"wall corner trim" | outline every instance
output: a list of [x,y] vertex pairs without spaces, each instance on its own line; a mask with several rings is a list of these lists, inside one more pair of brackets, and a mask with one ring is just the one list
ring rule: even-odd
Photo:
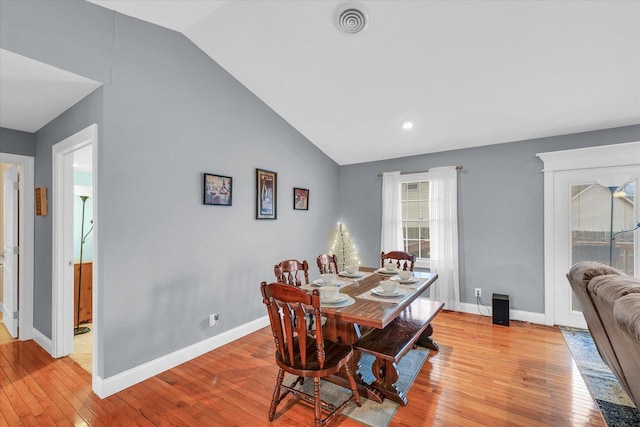
[[32,339],[41,347],[51,355],[53,355],[53,345],[52,340],[47,337],[41,332],[35,328],[32,328]]

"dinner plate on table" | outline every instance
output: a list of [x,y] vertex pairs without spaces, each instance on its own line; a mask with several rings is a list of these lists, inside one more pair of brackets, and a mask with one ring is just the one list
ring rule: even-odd
[[345,271],[341,272],[337,274],[342,277],[353,278],[358,278],[364,276],[364,274],[360,272],[356,273],[348,273]]
[[333,285],[331,286],[336,286],[341,287],[345,285],[344,283],[336,281],[337,282],[323,282],[322,279],[317,279],[312,282],[312,284],[315,286],[319,287]]
[[390,279],[391,280],[397,281],[401,284],[412,284],[418,282],[419,279],[414,277],[412,277],[409,279],[404,280],[399,277],[400,276],[395,276]]
[[392,292],[385,291],[382,287],[378,287],[371,290],[371,293],[376,296],[388,298],[393,298],[402,296],[406,295],[406,291],[402,289],[397,289],[396,291]]
[[397,274],[398,269],[397,269],[393,271],[389,271],[384,268],[380,268],[375,272],[377,273],[385,275],[393,275]]
[[326,304],[338,304],[348,300],[349,299],[349,295],[340,293],[334,298],[330,299],[322,298],[321,296],[321,303]]

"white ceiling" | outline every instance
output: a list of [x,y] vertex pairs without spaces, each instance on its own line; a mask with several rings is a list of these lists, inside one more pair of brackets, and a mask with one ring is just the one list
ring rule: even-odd
[[0,127],[34,133],[101,85],[97,82],[0,48]]
[[[271,1],[88,0],[94,3],[183,33],[339,165],[635,124],[640,124],[640,1],[404,1],[362,0],[358,2],[321,0]],[[334,22],[339,8],[345,5],[355,5],[368,15],[368,26],[363,32],[353,35],[341,33]],[[415,129],[403,132],[399,123],[406,118],[416,121]]]

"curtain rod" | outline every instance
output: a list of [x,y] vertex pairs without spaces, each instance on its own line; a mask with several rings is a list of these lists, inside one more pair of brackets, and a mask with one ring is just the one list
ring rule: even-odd
[[[425,173],[430,171],[428,170],[424,171],[419,171],[405,172],[401,172],[401,175],[410,174],[421,173]],[[454,169],[458,170],[458,171],[463,169],[463,166],[458,165],[454,167],[456,168]],[[382,173],[378,173],[377,176],[378,177],[382,177],[383,175]]]

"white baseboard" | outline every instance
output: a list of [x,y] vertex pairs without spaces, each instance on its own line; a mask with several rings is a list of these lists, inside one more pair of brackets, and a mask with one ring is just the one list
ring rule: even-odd
[[[147,379],[224,345],[269,325],[269,318],[265,316],[221,334],[195,344],[106,379],[97,377],[92,390],[101,398],[109,396]],[[540,324],[544,324],[544,314],[514,310],[510,310],[510,319]],[[491,316],[491,307],[481,305],[479,310],[476,304],[460,303],[461,312]]]
[[[220,334],[139,366],[105,379],[96,376],[93,386],[93,391],[101,398],[105,398],[120,391],[197,357],[269,325],[268,315]],[[510,319],[524,321],[532,323],[544,324],[544,314],[514,310],[510,310]],[[491,307],[466,303],[460,303],[460,310],[467,313],[491,316]],[[52,348],[51,341],[45,337],[38,331],[34,329],[34,339],[50,353]]]
[[53,344],[51,339],[45,336],[45,335],[35,328],[32,328],[32,339],[46,351],[53,357]]
[[[509,312],[509,319],[539,324],[545,325],[545,317],[544,313],[529,312],[510,309]],[[460,311],[465,313],[478,314],[485,316],[492,316],[492,308],[489,306],[466,303],[460,303]]]
[[167,355],[111,377],[104,379],[97,376],[93,385],[93,391],[101,398],[105,398],[109,396],[156,375],[215,349],[269,325],[268,315],[240,326]]

